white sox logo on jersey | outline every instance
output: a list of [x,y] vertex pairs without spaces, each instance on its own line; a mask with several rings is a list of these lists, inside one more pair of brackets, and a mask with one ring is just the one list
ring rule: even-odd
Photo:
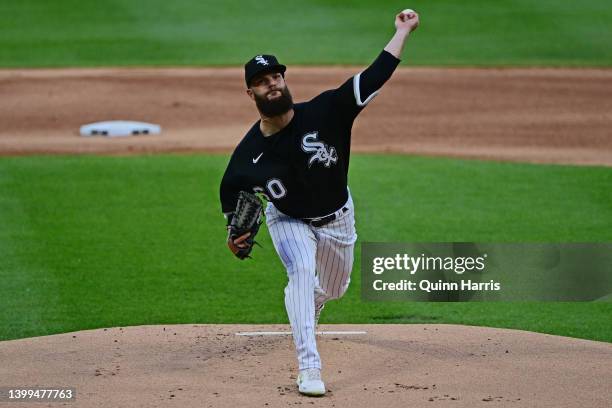
[[258,62],[257,63],[265,66],[269,65],[269,63],[263,56],[259,55],[254,59]]
[[309,169],[316,160],[322,163],[325,167],[329,168],[331,165],[336,163],[338,158],[336,150],[333,146],[329,146],[325,143],[318,140],[318,132],[316,131],[305,134],[302,139],[301,147],[304,152],[309,153],[313,153],[308,160]]

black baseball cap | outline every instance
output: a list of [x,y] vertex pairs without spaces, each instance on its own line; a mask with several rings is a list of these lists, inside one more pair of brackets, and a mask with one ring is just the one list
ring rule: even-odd
[[249,60],[245,65],[245,81],[248,88],[251,80],[257,75],[264,72],[279,72],[284,75],[286,70],[286,66],[279,63],[277,59],[274,55],[258,55]]

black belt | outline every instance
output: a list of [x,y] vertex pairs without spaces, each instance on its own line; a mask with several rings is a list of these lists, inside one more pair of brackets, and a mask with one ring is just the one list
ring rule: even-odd
[[307,224],[314,227],[321,227],[339,218],[341,214],[347,213],[349,209],[345,206],[340,210],[326,216],[315,218],[302,218],[301,220]]

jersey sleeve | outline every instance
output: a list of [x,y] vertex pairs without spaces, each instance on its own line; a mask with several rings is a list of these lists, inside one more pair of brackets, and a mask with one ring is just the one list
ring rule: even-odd
[[221,209],[226,219],[228,224],[231,222],[231,218],[235,210],[239,194],[241,187],[232,165],[233,157],[229,162],[222,179],[220,187],[220,193]]
[[383,50],[372,64],[363,71],[357,74],[348,80],[333,92],[334,100],[334,104],[338,113],[343,116],[350,119],[354,119],[359,113],[379,92],[382,87],[392,75],[398,65],[400,60],[388,52]]

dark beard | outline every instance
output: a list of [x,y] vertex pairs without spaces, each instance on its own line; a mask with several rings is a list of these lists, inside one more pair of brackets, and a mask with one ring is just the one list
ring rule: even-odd
[[279,90],[281,96],[272,100],[267,100],[267,94],[261,97],[255,95],[255,99],[256,105],[258,109],[261,114],[267,117],[272,117],[281,115],[287,112],[292,109],[293,105],[293,101],[292,96],[290,92],[286,86]]

